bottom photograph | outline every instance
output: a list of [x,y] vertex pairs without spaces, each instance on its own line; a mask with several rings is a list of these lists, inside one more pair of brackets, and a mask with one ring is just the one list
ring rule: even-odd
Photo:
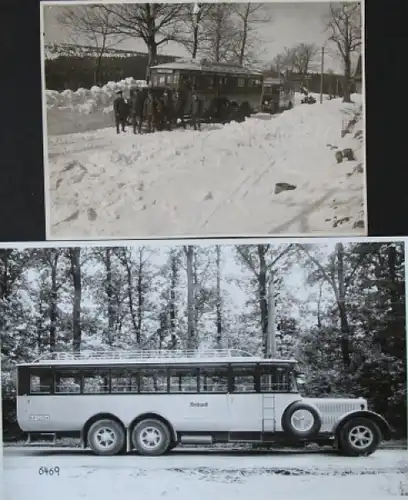
[[56,499],[134,500],[138,498],[178,500],[216,496],[228,500],[252,497],[261,500],[276,496],[343,498],[345,494],[363,497],[408,496],[405,265],[405,242],[367,239],[336,240],[262,240],[194,242],[133,242],[113,247],[102,244],[73,247],[0,248],[0,309],[4,500]]

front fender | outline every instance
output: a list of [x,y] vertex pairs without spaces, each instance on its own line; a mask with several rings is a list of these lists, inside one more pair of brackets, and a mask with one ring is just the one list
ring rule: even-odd
[[371,411],[367,410],[358,410],[356,411],[351,411],[341,416],[335,423],[332,429],[333,434],[337,435],[340,430],[344,424],[354,418],[367,418],[372,420],[376,423],[380,430],[384,440],[390,440],[392,437],[392,430],[390,426],[386,420],[381,415]]

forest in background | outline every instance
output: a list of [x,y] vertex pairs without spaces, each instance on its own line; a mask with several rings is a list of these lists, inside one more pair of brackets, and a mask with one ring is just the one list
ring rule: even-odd
[[164,349],[237,348],[259,355],[265,355],[268,329],[268,283],[274,281],[276,312],[275,320],[278,356],[298,358],[306,377],[305,394],[309,396],[359,396],[367,398],[372,409],[385,416],[402,437],[407,436],[404,243],[341,243],[324,244],[194,245],[111,247],[0,249],[0,316],[3,416],[4,436],[17,438],[19,433],[15,420],[15,363],[31,360],[46,352],[115,349]]

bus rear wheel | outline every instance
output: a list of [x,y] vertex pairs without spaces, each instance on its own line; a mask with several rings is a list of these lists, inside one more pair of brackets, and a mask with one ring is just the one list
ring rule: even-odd
[[104,419],[96,422],[90,427],[88,434],[88,440],[91,450],[98,455],[110,456],[118,454],[122,451],[125,443],[125,434],[121,425],[113,420]]
[[135,427],[132,433],[132,443],[139,453],[143,455],[158,456],[167,452],[171,443],[171,437],[170,432],[167,426],[159,420],[151,419],[146,419],[138,423]]

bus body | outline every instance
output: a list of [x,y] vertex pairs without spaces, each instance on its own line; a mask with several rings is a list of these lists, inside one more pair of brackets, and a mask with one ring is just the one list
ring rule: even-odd
[[263,82],[261,105],[261,111],[273,114],[285,110],[291,109],[294,105],[295,95],[293,87],[289,80],[285,80],[279,77],[269,77],[265,76]]
[[204,105],[204,117],[216,119],[221,117],[219,111],[219,104],[229,103],[236,111],[241,110],[241,116],[245,117],[260,110],[263,76],[261,72],[253,70],[237,65],[222,63],[214,63],[204,59],[200,60],[181,60],[151,67],[151,79],[150,83],[153,88],[157,86],[164,86],[182,93],[186,96],[186,109],[189,110],[191,103],[191,93],[193,89],[199,93]]
[[[222,442],[284,443],[289,446],[312,442],[335,445],[343,452],[352,455],[371,454],[382,438],[388,439],[389,427],[383,418],[367,409],[367,402],[362,399],[318,399],[302,398],[297,387],[297,363],[293,360],[275,360],[253,357],[239,351],[216,350],[193,354],[189,351],[150,351],[111,353],[52,354],[53,359],[42,358],[32,363],[18,365],[17,420],[22,430],[30,434],[52,433],[58,436],[77,436],[97,454],[110,455],[134,449],[145,455],[158,455],[166,452],[181,443],[206,444]],[[366,447],[351,446],[347,440],[357,427],[367,433]]]

